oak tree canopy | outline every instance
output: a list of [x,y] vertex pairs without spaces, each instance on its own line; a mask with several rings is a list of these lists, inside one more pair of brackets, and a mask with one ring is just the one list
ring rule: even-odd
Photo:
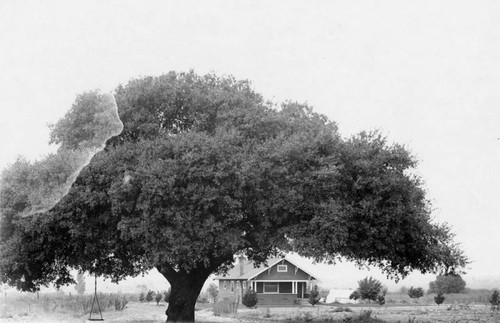
[[[24,290],[33,291],[49,283],[60,285],[74,282],[70,272],[72,268],[107,277],[115,281],[156,268],[172,285],[167,321],[194,321],[195,301],[207,277],[213,273],[221,273],[232,266],[234,254],[243,254],[259,264],[276,253],[294,250],[304,256],[327,262],[341,258],[378,266],[392,277],[403,277],[412,271],[443,273],[459,270],[468,260],[453,241],[453,235],[447,225],[434,222],[421,180],[412,172],[417,162],[404,146],[390,143],[377,132],[363,132],[350,138],[343,138],[338,132],[336,124],[307,105],[289,101],[275,107],[253,90],[249,82],[223,76],[171,72],[161,76],[135,79],[117,88],[114,94],[123,126],[121,133],[108,139],[104,150],[96,154],[78,176],[68,193],[51,210],[27,216],[21,215],[32,201],[24,187],[44,169],[50,179],[39,183],[51,183],[54,168],[62,181],[68,175],[64,168],[63,157],[32,163],[21,158],[2,173],[0,195],[1,228],[0,243],[1,280]],[[70,154],[83,143],[92,145],[92,127],[102,127],[102,122],[88,115],[93,112],[85,102],[100,99],[100,92],[89,92],[80,97],[66,116],[52,127],[52,141],[60,145],[58,154]]]

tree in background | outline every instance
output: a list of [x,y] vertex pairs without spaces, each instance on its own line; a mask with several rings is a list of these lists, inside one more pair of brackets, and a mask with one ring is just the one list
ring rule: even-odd
[[[172,72],[161,76],[136,79],[115,89],[115,97],[124,130],[106,141],[106,145],[79,174],[68,193],[49,211],[29,207],[43,193],[34,197],[27,188],[34,177],[44,193],[46,182],[67,180],[63,157],[35,164],[21,159],[3,172],[0,181],[0,280],[27,291],[35,291],[51,282],[58,286],[75,282],[69,271],[73,268],[116,281],[156,268],[171,284],[171,296],[167,311],[168,320],[193,322],[196,300],[207,278],[214,273],[223,273],[233,266],[235,254],[243,254],[258,265],[273,255],[292,250],[318,261],[332,262],[341,257],[363,264],[376,265],[396,280],[415,270],[423,272],[454,272],[464,267],[468,260],[453,241],[453,235],[447,225],[433,223],[422,180],[415,175],[416,160],[403,145],[391,144],[377,132],[363,132],[346,139],[339,134],[335,123],[316,113],[308,105],[290,102],[274,106],[253,90],[249,82],[227,77]],[[69,155],[75,148],[92,146],[95,138],[93,133],[101,128],[99,109],[88,108],[93,101],[100,102],[99,94],[92,92],[78,99],[68,114],[51,128],[51,140],[60,146],[60,153]],[[28,207],[32,216],[23,216]]]
[[360,299],[364,300],[373,301],[377,301],[379,295],[385,297],[386,290],[380,281],[371,277],[366,277],[358,282],[358,287],[357,291],[359,294]]
[[163,298],[163,294],[158,291],[157,291],[155,295],[155,300],[157,304],[158,307],[160,302]]
[[460,293],[465,291],[466,282],[462,278],[461,276],[457,275],[438,275],[435,281],[429,283],[429,293],[442,293],[446,294],[455,293]]
[[208,292],[213,301],[214,304],[215,302],[216,304],[219,293],[219,292],[217,284],[213,283],[211,283],[208,288]]
[[149,290],[146,295],[145,297],[145,301],[149,303],[150,302],[153,300],[155,293],[151,290]]
[[144,292],[141,292],[139,296],[139,300],[141,304],[145,299],[146,296]]
[[438,306],[444,302],[445,298],[442,292],[438,292],[436,296],[435,295],[434,299],[435,302]]
[[352,299],[356,301],[360,299],[361,297],[360,291],[356,290],[354,291],[350,294],[349,299]]
[[319,303],[320,299],[319,290],[317,285],[315,285],[312,289],[310,293],[309,300],[308,300],[311,305],[314,306],[318,303]]
[[417,298],[417,299],[423,296],[424,294],[423,288],[420,287],[416,288],[415,289],[412,285],[408,291],[408,296],[411,298]]
[[85,280],[84,273],[80,272],[78,272],[76,281],[75,290],[76,290],[78,295],[83,295],[85,291],[86,287],[85,286]]
[[245,291],[245,292],[242,299],[242,304],[249,308],[251,308],[255,307],[258,303],[258,299],[257,294],[253,289],[250,288]]
[[499,309],[500,301],[499,291],[498,290],[494,290],[492,294],[490,300],[489,298],[489,303],[490,303],[493,310],[497,310]]

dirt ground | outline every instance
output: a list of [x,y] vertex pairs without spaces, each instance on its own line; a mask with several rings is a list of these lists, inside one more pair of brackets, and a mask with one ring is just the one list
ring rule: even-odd
[[[236,315],[228,314],[220,316],[215,316],[210,306],[199,307],[196,312],[196,321],[206,323],[222,323],[239,322],[244,323],[271,322],[353,322],[360,321],[359,318],[369,316],[373,321],[386,322],[500,322],[500,313],[491,311],[487,305],[459,305],[437,306],[433,305],[417,306],[397,306],[393,305],[383,306],[352,306],[348,308],[352,311],[342,311],[342,306],[322,306],[313,307],[309,306],[295,307],[260,307],[255,309],[239,308]],[[123,311],[110,310],[103,313],[104,322],[125,323],[153,323],[165,322],[166,304],[158,305],[151,303],[129,303]],[[2,308],[3,313],[9,312],[8,317],[0,318],[0,322],[65,322],[69,323],[88,322],[89,315],[77,315],[65,313],[48,313],[37,308],[15,309],[8,309]],[[100,315],[93,315],[92,318],[100,318]]]

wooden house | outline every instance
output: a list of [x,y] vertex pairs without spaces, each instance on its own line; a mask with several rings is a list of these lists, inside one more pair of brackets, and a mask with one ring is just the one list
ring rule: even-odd
[[227,275],[214,278],[219,281],[219,299],[231,299],[241,302],[244,292],[248,289],[253,289],[257,293],[259,305],[290,305],[297,304],[298,300],[309,297],[310,291],[317,282],[316,276],[310,273],[299,265],[286,258],[273,258],[268,260],[266,266],[255,267],[253,262],[240,258],[238,263],[235,267],[228,271]]

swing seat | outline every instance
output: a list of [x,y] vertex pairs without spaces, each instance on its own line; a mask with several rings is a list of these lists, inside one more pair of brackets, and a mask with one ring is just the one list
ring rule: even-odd
[[89,318],[88,321],[104,321],[104,319],[98,318]]

